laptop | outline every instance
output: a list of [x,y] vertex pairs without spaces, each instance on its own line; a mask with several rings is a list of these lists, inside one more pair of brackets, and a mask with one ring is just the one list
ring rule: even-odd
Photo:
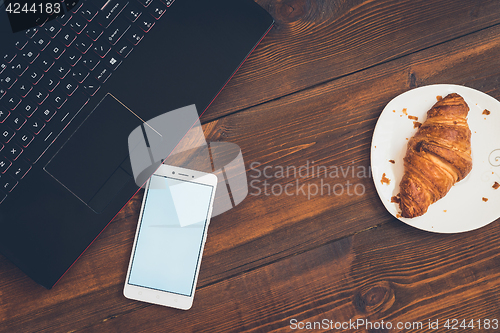
[[127,136],[144,122],[168,111],[195,104],[199,114],[203,113],[241,64],[273,25],[273,18],[252,0],[97,0],[63,1],[57,0],[66,14],[35,27],[13,33],[5,11],[5,4],[0,5],[0,149],[0,252],[38,283],[50,289],[63,275],[138,190],[132,172],[127,143]]

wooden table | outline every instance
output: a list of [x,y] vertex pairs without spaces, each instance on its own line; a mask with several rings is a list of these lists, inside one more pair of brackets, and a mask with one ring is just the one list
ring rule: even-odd
[[[472,232],[446,235],[419,231],[399,221],[387,212],[377,194],[372,179],[347,176],[341,180],[364,185],[363,195],[291,195],[257,194],[257,188],[251,188],[248,197],[234,209],[214,218],[210,227],[193,308],[187,312],[128,300],[121,295],[142,195],[138,193],[57,285],[51,291],[38,286],[4,258],[0,256],[0,332],[287,332],[319,322],[323,325],[315,332],[325,331],[325,321],[337,332],[445,332],[445,320],[457,319],[460,332],[484,332],[484,325],[500,319],[500,220]],[[309,162],[326,166],[369,166],[371,139],[378,116],[392,98],[412,88],[435,83],[451,83],[475,88],[500,100],[500,1],[348,0],[257,0],[276,19],[276,25],[248,59],[202,118],[208,140],[233,142],[241,147],[250,179],[266,180],[264,175],[252,179],[266,166],[302,166]],[[296,179],[274,177],[268,181],[277,190]],[[357,320],[370,321],[372,326],[367,325],[354,329],[346,324]],[[300,178],[301,185],[314,183],[320,180],[312,176]],[[463,319],[468,326],[473,319],[476,327],[460,328]],[[440,330],[431,330],[428,324],[437,322]],[[412,329],[397,329],[398,322]]]

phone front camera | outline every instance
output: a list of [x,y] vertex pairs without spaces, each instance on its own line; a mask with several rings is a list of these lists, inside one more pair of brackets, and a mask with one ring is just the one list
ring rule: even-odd
[[173,171],[172,174],[175,174],[175,171]]

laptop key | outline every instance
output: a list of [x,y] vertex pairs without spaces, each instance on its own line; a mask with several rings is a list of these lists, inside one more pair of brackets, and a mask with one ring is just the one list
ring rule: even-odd
[[45,72],[46,72],[51,68],[54,63],[55,62],[53,58],[49,57],[45,52],[37,59],[37,61],[35,64]]
[[132,4],[126,8],[125,11],[125,15],[131,22],[135,22],[140,16],[142,14],[142,10]]
[[62,58],[64,60],[71,66],[75,66],[82,57],[78,50],[74,48],[68,48]]
[[32,45],[35,45],[38,49],[38,50],[42,51],[48,46],[50,42],[50,38],[46,35],[39,35],[32,40]]
[[25,35],[30,39],[33,38],[38,31],[38,28],[34,27],[32,28],[30,28],[25,31]]
[[10,89],[17,80],[16,76],[10,69],[10,68],[5,69],[0,75],[0,84],[4,86],[6,89]]
[[69,76],[63,80],[61,80],[61,86],[66,94],[66,95],[70,96],[73,95],[73,94],[78,87],[78,85],[76,81]]
[[64,129],[71,121],[84,106],[88,103],[89,99],[88,97],[80,92],[76,92],[68,102],[62,109],[58,111],[52,119],[49,124],[52,124],[56,128]]
[[104,61],[107,67],[114,71],[117,69],[122,62],[123,61],[113,54],[110,54]]
[[46,122],[49,122],[57,112],[56,112],[54,108],[48,105],[44,105],[44,106],[40,108],[37,112],[35,116],[40,119],[41,119]]
[[136,28],[130,28],[126,34],[126,38],[134,45],[137,45],[142,39],[144,37],[144,33],[138,29]]
[[82,61],[83,64],[91,71],[95,69],[96,67],[100,62],[100,58],[93,52],[89,52]]
[[28,41],[24,39],[20,40],[17,40],[14,45],[18,50],[21,50],[27,45]]
[[138,0],[144,7],[148,7],[152,2],[152,0]]
[[168,7],[170,7],[175,0],[160,0]]
[[87,35],[83,34],[82,34],[80,35],[79,35],[74,45],[81,53],[86,53],[92,45],[92,41]]
[[81,83],[86,79],[89,74],[89,72],[83,65],[79,64],[79,65],[75,67],[71,73],[71,77],[79,83]]
[[89,77],[83,82],[83,86],[85,93],[86,93],[91,96],[92,96],[100,89],[100,85],[96,80],[91,77]]
[[67,100],[67,97],[63,87],[60,84],[51,94],[49,98],[51,104],[57,108],[58,109],[62,107]]
[[63,26],[65,26],[72,17],[71,13],[68,12],[63,15],[59,16],[56,20]]
[[40,54],[34,47],[30,45],[21,53],[21,55],[25,61],[26,60],[28,63],[32,64]]
[[49,52],[54,59],[59,59],[61,56],[65,51],[65,47],[58,41],[54,41],[49,48]]
[[164,14],[166,10],[166,6],[160,2],[159,1],[155,1],[154,5],[153,5],[148,8],[149,12],[156,20],[160,19],[163,14]]
[[102,38],[95,43],[93,49],[96,54],[100,57],[103,58],[109,52],[111,48],[107,42]]
[[143,15],[138,21],[139,27],[145,32],[147,32],[153,27],[154,23],[153,19],[154,18]]
[[12,88],[14,93],[24,98],[32,89],[32,85],[27,82],[24,78],[21,78]]
[[14,51],[10,51],[6,53],[3,53],[2,60],[8,63],[12,62],[15,58],[16,57],[16,53]]
[[3,152],[10,161],[14,161],[20,156],[23,151],[23,149],[13,142],[12,142],[7,145],[6,145],[4,150]]
[[31,142],[34,138],[34,136],[25,129],[23,129],[18,133],[16,135],[16,141],[21,145],[26,148]]
[[0,188],[2,188],[6,193],[11,192],[18,183],[13,177],[7,174],[5,174],[0,176]]
[[73,31],[69,30],[66,29],[63,33],[58,36],[60,37],[58,37],[61,42],[68,47],[71,45],[76,38],[78,36]]
[[119,41],[116,46],[116,51],[122,58],[126,58],[130,53],[133,49],[129,42],[124,39],[123,39]]
[[73,13],[77,13],[78,11],[82,6],[82,1],[78,0],[65,0],[64,2],[67,9],[67,10],[72,12]]
[[20,116],[14,116],[14,115],[8,119],[7,124],[12,128],[17,131],[18,130],[26,123],[26,119]]
[[31,165],[22,159],[18,159],[18,160],[14,162],[9,171],[8,174],[14,177],[15,179],[20,180],[28,173],[28,171],[32,169]]
[[0,86],[0,100],[4,97],[6,93],[6,89],[5,89]]
[[25,129],[27,129],[32,133],[36,135],[42,130],[45,125],[44,122],[34,117],[33,117],[29,119],[25,127]]
[[0,174],[4,174],[9,168],[12,164],[13,163],[6,158],[2,156],[1,158],[0,156]]
[[85,30],[86,35],[94,41],[95,41],[101,36],[103,32],[102,27],[101,28],[98,24],[92,23],[90,23]]
[[7,118],[10,114],[10,111],[8,110],[2,106],[0,106],[0,123],[3,123]]
[[0,74],[7,68],[7,64],[5,63],[0,63]]
[[111,74],[111,70],[108,68],[104,66],[104,64],[100,63],[93,72],[95,77],[99,82],[104,83],[105,83],[110,76]]
[[9,93],[9,94],[5,100],[5,105],[11,110],[13,110],[20,104],[21,100],[20,98],[16,96]]
[[22,59],[18,58],[17,60],[11,63],[11,68],[14,74],[18,75],[16,76],[21,76],[26,70],[28,67],[28,66]]
[[50,74],[48,74],[44,76],[40,82],[39,85],[50,92],[51,92],[57,87],[59,83],[59,79],[56,78]]
[[110,44],[115,45],[130,27],[130,26],[126,20],[122,18],[119,18],[105,31],[104,36],[105,38]]
[[37,84],[43,76],[44,74],[44,72],[40,69],[35,66],[32,66],[26,73],[28,80],[34,84]]
[[89,22],[98,14],[99,10],[89,1],[87,3],[86,1],[85,7],[80,11],[80,15],[86,20]]
[[48,93],[43,90],[37,85],[29,97],[33,100],[39,105],[43,103],[48,96]]
[[12,138],[15,135],[15,131],[6,125],[2,123],[1,125],[0,123],[0,138],[3,143],[8,143]]
[[67,75],[70,70],[70,66],[68,64],[61,62],[59,62],[56,67],[55,70],[57,76],[61,79],[62,79]]
[[122,10],[128,5],[129,1],[115,0],[110,0],[105,6],[97,16],[96,19],[100,25],[101,25],[105,28],[109,27],[109,26],[115,19]]
[[54,39],[57,35],[62,29],[61,28],[58,24],[53,21],[48,24],[49,25],[44,26],[44,31],[50,38]]
[[71,21],[69,22],[69,26],[78,34],[80,34],[87,25],[86,21],[80,16],[76,15],[75,15]]
[[23,99],[23,100],[21,104],[18,109],[24,116],[29,117],[36,111],[38,107],[35,103],[28,99]]

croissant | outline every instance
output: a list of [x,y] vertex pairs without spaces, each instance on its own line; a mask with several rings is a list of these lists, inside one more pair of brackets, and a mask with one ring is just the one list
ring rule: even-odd
[[400,202],[401,216],[411,218],[423,215],[431,204],[444,197],[455,183],[465,178],[472,169],[471,146],[471,132],[467,124],[468,106],[462,97],[455,92],[438,101],[427,113],[427,119],[408,143],[404,164],[404,174],[400,184]]

